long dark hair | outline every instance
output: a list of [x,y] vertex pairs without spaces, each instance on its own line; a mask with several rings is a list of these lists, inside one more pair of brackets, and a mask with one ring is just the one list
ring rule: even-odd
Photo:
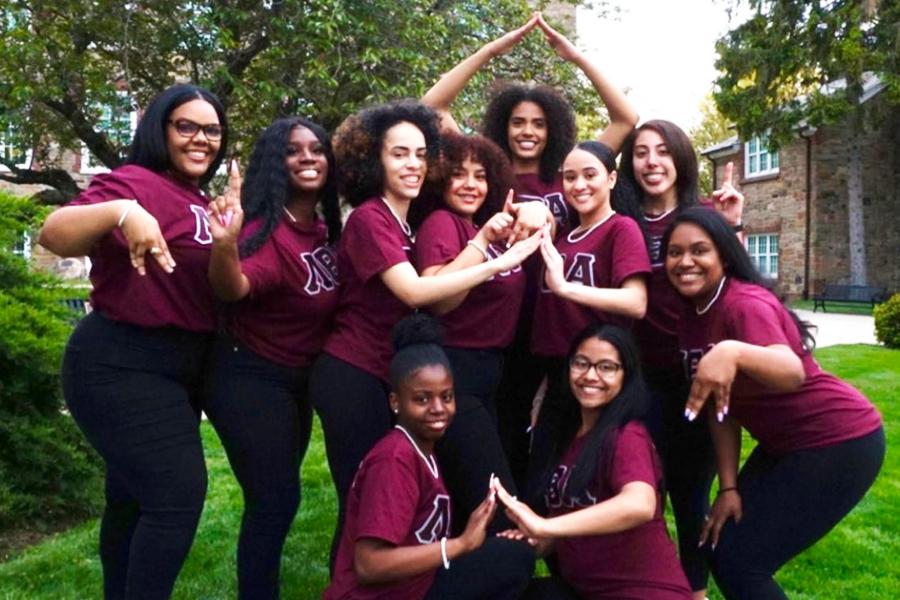
[[636,139],[643,130],[651,130],[659,134],[672,158],[676,172],[677,212],[698,204],[698,165],[696,153],[687,134],[674,123],[664,120],[650,120],[633,130],[626,139],[623,145],[617,185],[618,191],[613,208],[619,213],[629,216],[640,224],[646,235],[644,211],[642,207],[644,199],[643,189],[637,181],[633,166],[633,156]]
[[[732,228],[718,212],[702,207],[692,207],[679,213],[664,233],[661,243],[661,256],[666,257],[672,233],[679,224],[692,224],[702,229],[711,239],[721,260],[724,274],[733,278],[765,288],[778,297],[773,291],[774,281],[763,277],[755,266],[745,247],[735,235]],[[814,327],[811,323],[801,320],[797,314],[785,306],[796,325],[803,344],[808,352],[815,348],[815,339],[812,331]]]
[[509,161],[501,149],[489,139],[481,135],[463,135],[456,133],[446,133],[441,135],[441,153],[438,167],[429,177],[418,200],[411,205],[407,221],[414,227],[418,227],[430,213],[439,208],[446,207],[444,196],[454,170],[467,159],[484,166],[487,185],[487,194],[482,205],[473,216],[473,223],[480,227],[493,215],[503,210],[506,196],[513,183],[512,173]]
[[438,158],[440,147],[439,120],[437,113],[432,109],[412,100],[403,100],[369,107],[345,119],[335,132],[334,149],[340,172],[338,180],[339,190],[353,208],[374,196],[380,196],[384,190],[384,169],[380,157],[385,133],[392,127],[403,122],[410,122],[422,132],[426,143],[426,158],[429,172],[433,168]]
[[501,89],[490,101],[483,117],[482,133],[495,143],[509,156],[511,155],[508,139],[508,123],[513,110],[518,104],[526,101],[533,102],[543,110],[547,126],[547,141],[539,163],[539,178],[546,183],[552,182],[557,175],[564,159],[575,143],[576,127],[574,112],[570,104],[560,92],[547,86],[519,84],[511,84]]
[[211,180],[225,156],[228,140],[227,118],[222,103],[214,94],[203,88],[188,84],[177,84],[166,89],[155,96],[145,110],[138,124],[125,164],[134,164],[158,173],[166,171],[172,167],[168,149],[167,127],[170,115],[176,108],[193,100],[202,100],[207,102],[214,108],[223,130],[218,151],[212,163],[200,180],[201,187]]
[[648,404],[648,394],[642,375],[639,351],[630,333],[617,326],[593,324],[583,329],[573,339],[567,357],[566,384],[562,396],[562,415],[554,436],[554,444],[551,460],[545,465],[542,490],[546,489],[562,455],[574,439],[581,424],[581,408],[568,381],[568,365],[582,344],[592,338],[607,342],[617,349],[624,377],[622,388],[612,401],[604,407],[598,420],[587,434],[566,486],[566,501],[582,501],[595,480],[602,492],[610,493],[604,486],[618,433],[628,422],[644,418]]
[[254,146],[241,190],[241,197],[246,222],[256,219],[262,219],[262,226],[250,237],[241,243],[240,252],[242,257],[251,255],[266,242],[284,215],[283,211],[290,198],[291,190],[289,175],[285,162],[291,132],[299,126],[311,130],[322,146],[328,163],[328,174],[320,195],[321,207],[328,230],[330,243],[335,243],[339,237],[341,228],[340,210],[337,192],[337,168],[329,137],[325,129],[308,119],[298,117],[278,118],[260,134]]

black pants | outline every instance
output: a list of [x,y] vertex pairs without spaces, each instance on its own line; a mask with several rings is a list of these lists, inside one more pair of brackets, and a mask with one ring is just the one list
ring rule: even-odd
[[388,388],[382,380],[344,361],[323,352],[313,366],[310,384],[310,399],[321,420],[325,442],[327,459],[336,490],[338,502],[338,517],[331,552],[331,563],[332,570],[345,519],[346,501],[353,479],[361,461],[369,451],[390,429],[392,422],[388,401]]
[[523,600],[581,600],[575,589],[559,576],[552,576],[533,579],[529,584],[523,596]]
[[[457,348],[446,348],[453,370],[456,399],[456,415],[435,450],[443,477],[452,501],[452,535],[457,536],[462,533],[470,515],[486,497],[490,475],[495,474],[511,494],[518,494],[498,433],[493,408],[493,397],[499,382],[503,360],[500,351],[472,350]],[[489,529],[491,533],[513,527],[503,511],[498,511]]]
[[199,401],[210,336],[176,329],[148,329],[109,320],[95,311],[81,321],[68,343],[63,362],[63,390],[71,414],[87,438],[107,463],[106,502],[100,529],[100,550],[104,579],[104,592],[106,599],[168,599],[193,539],[205,499],[207,476],[199,430]]
[[683,415],[690,385],[679,365],[668,369],[644,368],[651,397],[647,426],[652,434],[663,464],[665,487],[671,502],[677,530],[680,561],[692,590],[701,590],[707,588],[709,571],[704,551],[698,548],[699,535],[709,507],[709,492],[716,472],[715,455],[706,418],[699,418],[689,423]]
[[753,451],[739,474],[738,486],[742,501],[743,517],[739,524],[730,519],[723,528],[711,562],[713,574],[724,596],[728,599],[764,600],[788,598],[772,577],[779,568],[825,535],[860,501],[874,481],[881,467],[885,451],[884,430],[880,429],[863,437],[828,447],[797,451],[779,457],[768,454],[758,447]]
[[556,464],[550,465],[553,460],[554,446],[560,430],[568,419],[580,417],[565,407],[565,401],[570,395],[566,359],[557,357],[542,357],[538,367],[542,380],[545,375],[547,379],[547,387],[543,402],[531,438],[531,444],[524,499],[534,510],[542,514],[546,513],[547,508],[544,501],[546,478],[549,469],[555,468]]
[[243,492],[244,506],[237,552],[239,598],[251,599],[273,599],[279,597],[279,574],[283,545],[300,503],[300,467],[310,439],[312,413],[308,399],[309,370],[278,365],[259,355],[227,336],[216,339],[207,381],[203,408],[221,439],[231,466]]
[[532,549],[526,544],[522,542],[488,536],[479,548],[452,561],[449,569],[439,568],[431,588],[426,596],[426,600],[514,600],[520,598],[533,573],[535,557]]

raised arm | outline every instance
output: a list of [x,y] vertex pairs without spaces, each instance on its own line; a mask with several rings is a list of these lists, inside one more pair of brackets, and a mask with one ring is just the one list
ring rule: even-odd
[[442,76],[426,93],[421,99],[422,103],[436,110],[441,118],[441,130],[459,132],[459,128],[449,111],[452,103],[475,73],[493,58],[507,52],[520,42],[531,29],[535,27],[538,17],[535,13],[526,24],[486,44]]
[[623,92],[611,83],[605,76],[574,44],[544,21],[543,17],[538,15],[537,25],[541,28],[548,42],[554,49],[560,57],[576,65],[590,80],[607,109],[610,118],[610,122],[606,129],[600,134],[598,140],[610,147],[614,153],[618,153],[626,138],[638,122],[639,117]]
[[229,173],[229,185],[224,195],[211,202],[208,210],[211,234],[213,241],[208,269],[208,278],[217,297],[227,302],[240,300],[250,292],[250,284],[248,278],[243,274],[239,257],[238,239],[243,222],[243,213],[240,200],[241,178],[236,161],[232,161]]

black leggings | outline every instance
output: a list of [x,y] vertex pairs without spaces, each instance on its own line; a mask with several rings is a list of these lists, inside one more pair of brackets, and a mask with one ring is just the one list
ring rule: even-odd
[[300,468],[310,437],[312,413],[308,400],[309,370],[278,365],[255,353],[230,337],[222,336],[216,340],[209,370],[203,408],[221,439],[231,466],[243,492],[244,506],[237,552],[239,598],[273,599],[279,596],[279,574],[283,545],[300,503]]
[[[470,515],[486,497],[490,474],[495,474],[511,494],[518,494],[496,427],[496,417],[493,410],[493,397],[499,382],[503,359],[500,351],[446,348],[453,372],[456,395],[456,414],[451,424],[435,449],[441,472],[452,501],[452,534],[457,537],[463,531]],[[488,531],[493,532],[510,528],[512,524],[502,511],[498,511]]]
[[874,481],[882,464],[885,451],[884,430],[880,428],[868,435],[832,446],[796,451],[780,457],[774,456],[757,447],[745,463],[738,477],[738,487],[742,502],[743,518],[739,524],[730,519],[722,529],[717,546],[710,556],[713,574],[725,598],[755,600],[783,599],[787,597],[772,577],[779,568],[825,535],[860,501]]
[[488,536],[479,548],[452,561],[449,569],[439,568],[432,586],[426,596],[426,600],[514,600],[520,598],[534,571],[535,556],[533,550],[523,542]]
[[107,464],[106,503],[100,528],[100,550],[104,580],[104,592],[106,599],[168,599],[193,539],[205,499],[207,476],[199,430],[199,399],[210,336],[172,328],[149,329],[109,320],[96,311],[81,320],[67,345],[62,368],[63,390],[71,415]]
[[338,518],[332,543],[330,563],[332,570],[344,523],[346,512],[346,500],[356,472],[363,458],[390,429],[392,422],[388,401],[388,388],[382,380],[344,361],[323,352],[313,366],[310,384],[310,399],[321,420],[328,462],[338,499]]
[[688,422],[683,415],[690,385],[679,366],[668,369],[645,368],[645,373],[650,392],[651,408],[647,427],[652,433],[663,464],[665,488],[671,501],[677,530],[680,561],[692,590],[707,589],[709,569],[704,551],[698,548],[699,535],[709,507],[709,493],[715,474],[715,454],[705,417]]

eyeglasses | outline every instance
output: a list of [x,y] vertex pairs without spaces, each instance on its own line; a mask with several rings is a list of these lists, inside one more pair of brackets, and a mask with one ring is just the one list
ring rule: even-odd
[[187,138],[193,138],[198,132],[202,130],[206,138],[213,141],[220,140],[224,132],[224,126],[217,124],[211,124],[201,125],[193,121],[186,119],[179,119],[175,120],[168,120],[168,123],[173,125],[177,133],[181,136]]
[[600,378],[610,379],[616,376],[623,365],[606,359],[593,363],[585,357],[580,355],[575,355],[570,361],[569,365],[572,372],[578,376],[584,375],[593,367]]

